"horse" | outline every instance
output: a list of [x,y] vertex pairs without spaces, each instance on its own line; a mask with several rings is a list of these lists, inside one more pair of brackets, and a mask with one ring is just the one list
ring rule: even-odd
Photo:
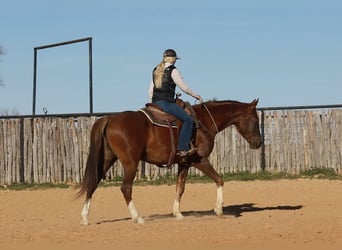
[[[137,223],[144,223],[144,218],[140,216],[132,199],[132,189],[138,166],[140,160],[161,166],[168,162],[172,146],[170,140],[177,144],[177,129],[173,134],[174,138],[170,138],[170,132],[168,128],[153,125],[143,112],[138,111],[124,111],[100,118],[94,124],[91,130],[89,152],[85,170],[78,196],[86,195],[84,204],[81,214],[81,224],[87,225],[92,196],[100,181],[105,178],[106,173],[113,164],[118,160],[123,164],[123,177],[121,189],[132,220]],[[185,189],[185,184],[189,168],[195,167],[214,181],[217,187],[217,197],[214,211],[218,216],[223,214],[223,179],[212,166],[208,159],[213,149],[215,136],[221,131],[231,125],[235,125],[237,130],[249,144],[250,148],[257,149],[261,146],[262,142],[259,125],[259,119],[256,109],[258,98],[249,103],[228,100],[222,101],[209,101],[191,106],[196,115],[199,125],[194,134],[193,142],[197,148],[197,152],[185,161],[178,161],[178,170],[176,184],[176,196],[174,201],[172,214],[178,219],[184,219],[180,209],[180,202]]]

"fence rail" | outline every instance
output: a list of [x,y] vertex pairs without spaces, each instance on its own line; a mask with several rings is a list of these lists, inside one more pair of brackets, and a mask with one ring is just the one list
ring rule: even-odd
[[[211,163],[220,174],[242,171],[258,172],[264,170],[271,172],[283,172],[296,173],[312,167],[334,168],[337,172],[342,172],[342,111],[341,106],[312,109],[283,109],[279,108],[259,109],[264,140],[264,146],[259,150],[251,150],[246,142],[238,133],[233,126],[226,129],[216,136],[214,149],[210,157]],[[59,183],[77,183],[81,181],[88,153],[90,131],[93,124],[99,116],[107,114],[78,115],[27,116],[15,117],[0,117],[0,184],[25,183],[42,183],[46,182]],[[137,178],[145,177],[154,179],[167,173],[176,174],[177,166],[171,170],[161,169],[151,164],[140,162]],[[117,162],[115,167],[110,169],[107,176],[108,180],[123,176],[121,163]],[[201,174],[198,170],[191,168],[191,174]]]

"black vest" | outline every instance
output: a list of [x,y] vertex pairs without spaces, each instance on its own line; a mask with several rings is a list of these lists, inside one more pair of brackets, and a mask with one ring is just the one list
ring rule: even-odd
[[[161,100],[169,102],[175,102],[174,95],[175,97],[175,91],[176,85],[171,76],[172,70],[176,68],[174,65],[170,65],[169,67],[165,68],[164,73],[162,77],[162,85],[160,88],[156,88],[154,83],[152,102],[153,100],[153,102]],[[156,69],[155,67],[153,71],[153,76],[154,76],[154,72]],[[153,83],[154,81],[154,77],[153,78]]]

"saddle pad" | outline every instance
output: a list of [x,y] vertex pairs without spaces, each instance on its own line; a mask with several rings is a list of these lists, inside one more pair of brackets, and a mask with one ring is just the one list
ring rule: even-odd
[[[169,122],[168,116],[170,115],[166,113],[158,110],[151,110],[154,108],[141,108],[139,111],[145,114],[145,115],[151,122],[153,124],[157,126],[166,127],[170,127],[170,122],[172,128],[177,128],[177,120],[173,120]],[[156,117],[156,113],[158,114],[158,118]]]

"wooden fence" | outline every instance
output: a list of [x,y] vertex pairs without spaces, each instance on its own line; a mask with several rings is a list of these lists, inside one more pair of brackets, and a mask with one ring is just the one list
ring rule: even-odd
[[[247,142],[239,135],[234,127],[230,127],[219,133],[216,137],[214,149],[209,159],[217,171],[221,174],[242,171],[258,172],[264,170],[271,172],[283,172],[296,173],[312,167],[334,168],[337,172],[342,172],[342,109],[296,110],[265,110],[258,111],[262,121],[264,136],[264,147],[258,150],[251,150]],[[80,115],[76,116],[16,117],[1,117],[0,122],[0,184],[25,183],[77,183],[81,181],[88,153],[90,129],[98,116]],[[175,175],[177,170],[177,166],[170,170],[166,169],[161,169],[151,164],[140,162],[137,178],[145,177],[155,179],[162,175],[168,174]],[[114,179],[122,176],[122,168],[120,162],[116,162],[115,167],[108,172],[108,179]],[[191,168],[191,174],[201,174],[198,170]]]
[[266,165],[266,170],[273,172],[280,172],[299,173],[300,171],[315,167],[324,168],[331,168],[340,173],[342,169],[342,109],[330,109],[328,110],[314,110],[310,111],[296,110],[269,111],[265,117],[265,134],[264,138]]

